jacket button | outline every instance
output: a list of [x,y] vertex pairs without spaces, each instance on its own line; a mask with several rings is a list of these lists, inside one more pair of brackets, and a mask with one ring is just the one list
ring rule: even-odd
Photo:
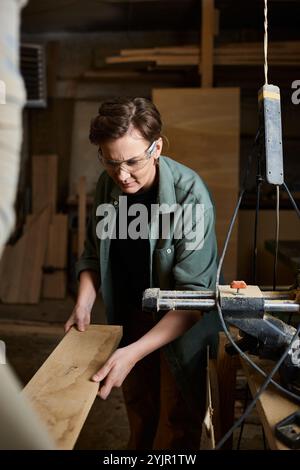
[[172,250],[169,248],[167,250],[168,255],[169,254],[170,254]]
[[115,200],[114,202],[114,206],[117,206],[118,205],[118,201]]

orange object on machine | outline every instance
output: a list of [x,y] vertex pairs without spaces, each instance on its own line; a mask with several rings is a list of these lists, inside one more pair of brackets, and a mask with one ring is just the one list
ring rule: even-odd
[[240,292],[240,289],[244,289],[248,287],[247,286],[246,282],[242,280],[238,281],[235,280],[231,282],[230,287],[237,290],[236,291],[237,296]]
[[230,286],[231,288],[242,289],[247,288],[247,286],[246,282],[242,280],[238,281],[235,280],[231,282]]

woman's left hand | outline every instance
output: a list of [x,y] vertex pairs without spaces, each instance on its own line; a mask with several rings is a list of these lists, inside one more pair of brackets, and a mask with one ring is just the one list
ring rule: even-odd
[[100,386],[98,394],[101,398],[105,400],[110,393],[113,387],[120,387],[127,376],[138,360],[134,351],[134,348],[130,345],[125,347],[117,349],[102,367],[98,371],[91,379],[95,382],[100,382],[105,381]]

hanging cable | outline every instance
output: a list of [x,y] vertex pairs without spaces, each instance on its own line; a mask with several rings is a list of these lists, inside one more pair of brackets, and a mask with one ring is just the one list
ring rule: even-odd
[[253,143],[251,151],[248,157],[247,165],[241,187],[238,201],[228,230],[221,256],[219,262],[217,270],[216,279],[216,293],[218,292],[219,286],[220,276],[229,241],[233,228],[237,214],[239,208],[244,194],[246,190],[246,184],[248,179],[253,158],[254,151],[258,143],[260,136],[260,129],[258,129]]
[[283,185],[286,191],[293,206],[299,218],[300,218],[300,211],[290,191],[285,182],[284,181]]
[[271,382],[274,375],[279,369],[282,363],[283,363],[289,352],[292,344],[297,338],[299,334],[300,330],[300,323],[296,332],[291,340],[290,344],[286,348],[284,352],[271,371],[267,376],[265,382],[261,386],[253,398],[251,402],[243,414],[234,424],[223,437],[216,446],[215,449],[217,450],[221,448],[227,440],[237,428],[241,425],[244,420],[250,413],[254,407],[257,401],[261,395],[266,389]]
[[268,84],[268,5],[267,0],[264,0],[264,70],[265,80],[265,84]]
[[[277,362],[271,372],[268,374],[253,362],[239,347],[232,336],[226,325],[220,303],[219,296],[219,281],[223,263],[231,235],[237,216],[238,210],[241,204],[242,199],[246,189],[245,187],[252,158],[252,152],[248,161],[248,165],[243,184],[241,188],[240,193],[226,237],[222,253],[219,261],[216,278],[216,305],[220,321],[223,329],[227,337],[232,345],[246,361],[249,364],[258,372],[266,378],[263,384],[260,388],[243,414],[227,433],[225,434],[216,447],[216,449],[220,449],[232,434],[236,428],[240,426],[256,404],[257,400],[270,383],[288,396],[298,402],[300,401],[300,397],[296,394],[288,390],[272,379],[273,375],[276,373],[287,356],[294,340],[298,337],[300,330],[300,323],[295,334],[286,348],[283,354]],[[267,59],[268,49],[268,31],[267,8],[267,0],[265,0],[264,17],[264,27],[265,31],[264,38],[264,62],[265,84],[268,84],[268,63]],[[279,220],[278,216],[279,208],[279,186],[277,186],[277,214],[276,239],[278,245],[279,233]],[[300,217],[300,212],[287,186],[283,183],[291,201],[299,217]],[[260,132],[260,130],[256,133],[255,144],[257,143]]]
[[280,219],[279,206],[280,200],[279,185],[277,185],[276,188],[276,220],[275,241],[275,253],[274,257],[273,276],[273,288],[274,292],[276,290],[277,278],[277,269],[278,255],[279,237]]
[[253,284],[256,285],[257,283],[257,249],[258,227],[259,216],[260,198],[261,188],[263,181],[263,179],[261,173],[261,153],[259,153],[257,161],[257,167],[256,190],[256,208],[255,212],[254,235],[254,242],[253,253],[252,270],[252,274]]
[[[244,177],[243,182],[241,186],[239,198],[234,211],[226,237],[222,253],[218,265],[216,277],[216,285],[215,289],[216,295],[216,304],[219,318],[224,332],[228,340],[244,360],[254,368],[258,373],[267,378],[267,373],[248,357],[246,353],[240,349],[240,348],[236,343],[229,330],[225,322],[220,304],[218,295],[219,289],[219,284],[222,267],[224,260],[231,235],[242,199],[246,190],[246,185],[250,171],[254,151],[259,140],[260,134],[260,130],[258,130],[254,141],[252,150],[249,155]],[[271,383],[279,390],[292,399],[299,403],[300,401],[300,396],[299,396],[288,390],[272,379],[271,378]]]

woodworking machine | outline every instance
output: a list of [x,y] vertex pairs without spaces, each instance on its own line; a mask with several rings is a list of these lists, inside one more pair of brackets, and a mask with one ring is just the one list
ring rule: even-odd
[[[164,291],[157,288],[148,289],[144,292],[143,301],[143,310],[148,311],[187,310],[195,310],[206,311],[215,310],[218,298],[224,319],[227,323],[236,327],[240,330],[240,339],[236,341],[240,349],[266,359],[278,360],[290,343],[296,332],[294,327],[271,315],[271,313],[277,313],[282,312],[292,314],[300,312],[300,286],[296,286],[287,291],[261,291],[258,286],[248,286],[242,281],[235,281],[229,285],[220,285],[217,293],[213,291],[178,291],[174,290]],[[300,340],[298,336],[293,342],[287,356],[280,369],[280,373],[283,384],[290,390],[300,395]],[[235,354],[234,348],[229,344],[226,349],[229,354]]]
[[[247,286],[244,281],[234,281],[230,285],[221,285],[217,282],[215,291],[163,291],[159,289],[149,289],[144,292],[143,301],[143,309],[150,311],[160,311],[178,309],[209,311],[217,308],[227,323],[238,328],[240,332],[240,338],[237,342],[240,350],[266,358],[278,361],[290,345],[289,352],[280,368],[281,379],[288,390],[300,395],[300,340],[294,327],[271,315],[273,313],[299,313],[300,289],[300,270],[295,285],[286,291],[275,291],[264,292],[256,285]],[[266,84],[259,90],[258,96],[259,110],[259,128],[255,142],[259,145],[258,160],[258,166],[260,170],[256,177],[260,185],[263,181],[276,186],[285,185],[284,181],[280,97],[280,91],[277,86]],[[241,190],[239,200],[225,242],[221,260],[224,258],[235,218],[243,195],[246,190],[245,184]],[[235,353],[236,349],[230,343],[227,347],[228,353]],[[295,209],[299,216],[299,210],[294,202]],[[222,266],[222,260],[218,269],[219,274]],[[258,197],[257,212],[259,207],[259,190]],[[254,285],[256,278],[254,273]]]

